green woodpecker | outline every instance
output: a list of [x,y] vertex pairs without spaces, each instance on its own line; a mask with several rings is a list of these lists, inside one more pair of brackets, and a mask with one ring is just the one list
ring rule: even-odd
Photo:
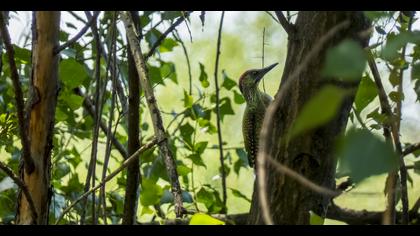
[[244,97],[246,102],[246,106],[243,118],[242,127],[245,148],[247,152],[248,156],[249,165],[254,168],[256,157],[258,153],[259,136],[264,118],[265,112],[272,99],[269,95],[259,90],[258,86],[263,76],[278,64],[278,62],[262,69],[255,69],[249,70],[242,74],[239,80],[239,88]]

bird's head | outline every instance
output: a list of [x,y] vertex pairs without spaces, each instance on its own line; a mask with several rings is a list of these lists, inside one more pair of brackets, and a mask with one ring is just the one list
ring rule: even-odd
[[267,73],[277,65],[279,63],[275,63],[271,65],[261,69],[252,69],[247,71],[243,73],[239,80],[239,87],[246,100],[248,100],[247,98],[253,94],[253,91],[257,91],[258,85],[261,80],[264,76]]

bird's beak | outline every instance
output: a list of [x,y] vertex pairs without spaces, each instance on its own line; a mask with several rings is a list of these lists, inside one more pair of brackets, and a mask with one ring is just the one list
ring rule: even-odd
[[256,82],[258,82],[263,78],[266,73],[267,73],[277,65],[279,64],[277,63],[275,63],[271,65],[261,69],[258,72],[258,74],[256,78]]

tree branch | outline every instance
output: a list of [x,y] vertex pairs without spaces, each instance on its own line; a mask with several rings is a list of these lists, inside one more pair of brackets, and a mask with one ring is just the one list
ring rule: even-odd
[[124,161],[123,164],[110,174],[102,181],[100,183],[89,190],[82,195],[69,206],[65,209],[63,211],[54,224],[58,224],[59,222],[64,216],[66,214],[79,202],[87,197],[106,183],[112,179],[123,170],[134,160],[138,158],[140,154],[158,144],[165,141],[166,140],[158,140],[157,138],[153,138],[153,140],[144,145],[133,154]]
[[139,75],[141,85],[145,94],[148,107],[150,112],[154,130],[156,137],[161,140],[166,139],[158,146],[163,157],[170,182],[173,195],[174,195],[175,213],[177,217],[181,217],[185,210],[183,207],[182,192],[178,178],[178,174],[176,168],[176,164],[167,139],[166,138],[167,135],[163,125],[162,117],[157,105],[156,99],[154,95],[153,88],[151,87],[150,80],[145,61],[141,49],[140,45],[136,36],[136,31],[132,20],[128,12],[122,12],[122,19],[124,23],[130,48],[135,62],[137,71]]
[[23,92],[21,87],[20,80],[15,61],[14,54],[15,54],[14,49],[11,43],[10,35],[6,26],[5,19],[3,13],[4,12],[0,12],[0,28],[2,37],[6,48],[11,75],[12,80],[15,92],[16,106],[18,120],[19,126],[19,132],[21,140],[22,150],[22,158],[24,161],[24,167],[27,173],[29,174],[33,172],[35,168],[34,162],[31,156],[30,149],[30,143],[29,138],[27,134],[27,121],[25,121]]
[[223,200],[223,207],[221,211],[222,213],[226,213],[226,203],[227,199],[226,186],[226,180],[225,167],[223,157],[224,159],[223,150],[223,143],[221,131],[220,116],[220,99],[219,95],[218,74],[219,58],[220,54],[221,36],[224,16],[225,12],[223,11],[222,11],[219,28],[218,31],[218,35],[216,53],[215,70],[214,74],[216,94],[216,111],[217,129],[219,148],[221,171],[222,190]]
[[153,55],[155,50],[171,32],[187,18],[191,12],[186,12],[184,16],[179,17],[166,31],[162,34],[152,46],[151,48],[144,58],[145,61],[147,61],[149,57]]
[[77,34],[71,39],[62,45],[61,45],[54,50],[54,54],[58,54],[59,53],[63,50],[70,46],[70,45],[74,43],[82,37],[96,20],[100,13],[100,11],[97,11],[93,16],[80,31],[78,34]]
[[33,219],[37,219],[37,211],[32,197],[27,187],[23,181],[12,172],[14,171],[7,166],[7,165],[0,161],[0,169],[2,169],[15,183],[21,189],[25,196],[27,201],[28,201],[30,209],[31,210]]
[[279,22],[282,26],[288,35],[291,37],[295,34],[295,30],[294,25],[289,22],[281,11],[275,11],[275,13],[277,17]]
[[402,153],[403,156],[406,156],[418,150],[420,150],[420,141],[419,143],[413,144],[409,146],[406,148],[405,149]]
[[[383,212],[381,211],[354,210],[343,208],[332,203],[329,207],[327,213],[326,218],[339,221],[346,223],[350,225],[365,225],[372,224],[376,225],[381,223]],[[222,221],[226,222],[227,225],[246,225],[249,213],[241,213],[243,214],[225,215],[212,215],[212,217],[216,218]],[[185,225],[189,224],[190,218],[182,219],[168,220],[164,221],[163,225]],[[419,213],[413,207],[410,211],[410,217],[413,219],[420,217]],[[156,222],[144,223],[138,222],[138,224],[143,225],[160,225],[162,222]],[[397,212],[397,216],[401,216],[402,212]]]

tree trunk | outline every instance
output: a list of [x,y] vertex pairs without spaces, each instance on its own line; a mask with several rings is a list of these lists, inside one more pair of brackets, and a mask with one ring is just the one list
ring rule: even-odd
[[23,194],[19,194],[18,205],[16,220],[17,224],[48,224],[49,205],[51,197],[50,192],[50,173],[51,163],[50,158],[52,146],[52,142],[55,112],[58,90],[58,56],[53,53],[54,48],[58,46],[60,17],[60,12],[44,12],[42,11],[35,14],[36,18],[33,46],[32,67],[33,65],[30,89],[32,91],[27,103],[28,125],[28,134],[30,141],[30,153],[35,165],[35,170],[29,174],[21,168],[21,175],[33,199],[35,207],[37,211],[37,218],[33,219],[27,200]]
[[[318,55],[314,57],[298,76],[293,80],[290,88],[286,91],[274,116],[273,135],[268,141],[269,154],[277,161],[285,165],[318,184],[331,189],[335,189],[335,176],[336,162],[333,152],[335,141],[340,133],[345,129],[350,111],[359,82],[350,84],[334,79],[328,81],[320,75],[327,49],[336,45],[344,39],[349,38],[353,39],[360,43],[362,47],[367,46],[368,38],[360,38],[359,33],[368,28],[370,24],[361,12],[300,12],[294,26],[296,31],[294,35],[289,35],[288,50],[281,85],[283,85],[317,43],[321,37],[336,25],[346,20],[350,22],[349,26],[339,32],[323,46]],[[275,224],[309,224],[310,215],[308,211],[312,211],[321,216],[325,216],[330,198],[312,192],[292,179],[280,174],[271,166],[266,166],[267,180],[267,193],[271,214]],[[315,94],[327,84],[347,88],[352,92],[345,98],[336,116],[328,123],[316,129],[294,138],[285,144],[280,140],[285,131],[290,129],[300,110]],[[255,189],[253,196],[248,224],[264,224],[258,200],[258,189]]]
[[[131,52],[130,45],[128,45],[127,55],[128,53],[128,80],[129,88],[128,121],[128,156],[129,156],[136,152],[141,147],[140,131],[139,127],[140,123],[139,111],[140,107],[140,83],[136,69],[136,65]],[[140,171],[140,158],[136,158],[127,168],[127,177],[125,193],[124,210],[122,223],[129,225],[136,223],[136,219],[139,194],[139,186],[141,178]],[[130,12],[134,22],[138,25],[139,21],[139,17],[137,12]]]

